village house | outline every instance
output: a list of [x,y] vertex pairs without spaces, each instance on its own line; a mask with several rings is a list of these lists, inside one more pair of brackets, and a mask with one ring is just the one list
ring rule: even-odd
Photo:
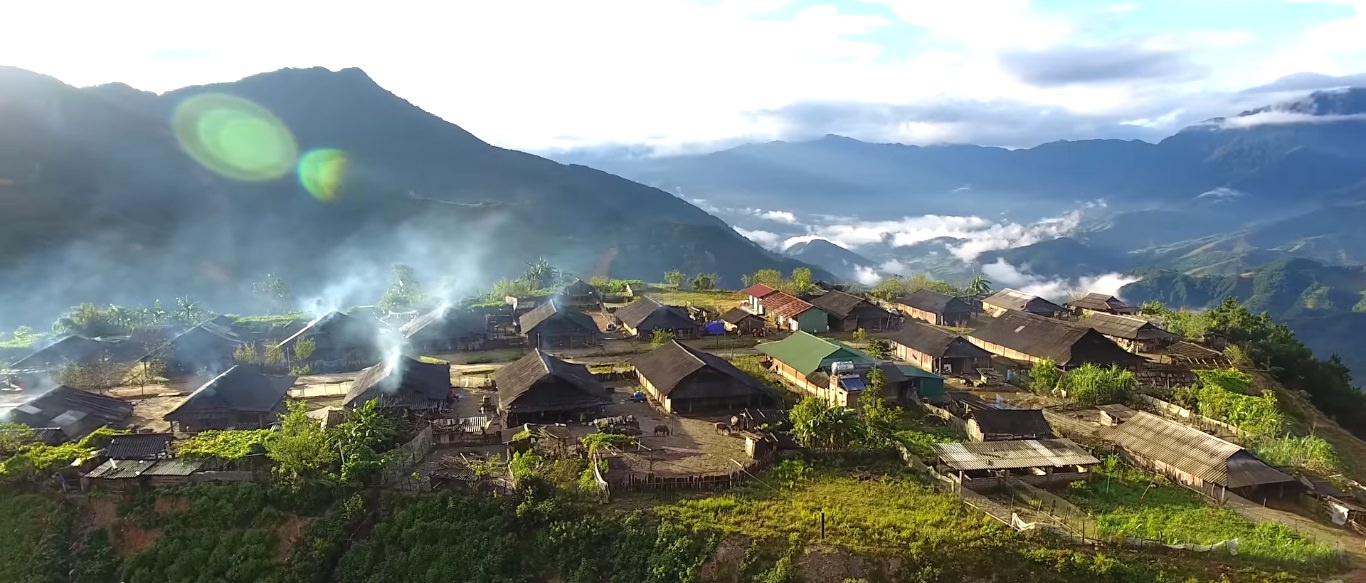
[[721,316],[721,320],[724,322],[726,331],[736,332],[743,334],[752,334],[757,331],[765,329],[766,323],[763,318],[741,307],[737,307],[731,309]]
[[1067,439],[1029,439],[1025,440],[932,444],[936,459],[935,470],[962,486],[977,492],[984,492],[1003,487],[1007,480],[1015,480],[1039,487],[1045,487],[1086,480],[1094,475],[1094,468],[1100,464],[1099,460],[1077,444]]
[[1003,409],[987,408],[971,411],[966,424],[966,432],[970,440],[979,442],[1017,440],[1046,439],[1053,437],[1052,429],[1043,414],[1042,410],[1032,409]]
[[675,338],[693,338],[700,335],[701,325],[690,317],[685,309],[662,304],[650,297],[642,297],[615,311],[614,316],[628,334],[647,339],[657,330],[665,331],[673,334]]
[[750,286],[741,292],[746,295],[746,306],[750,312],[761,316],[765,315],[765,307],[762,300],[767,297],[778,292],[778,290],[763,284],[755,284]]
[[967,337],[970,342],[992,353],[1006,358],[1031,363],[1049,359],[1060,367],[1069,368],[1089,363],[1104,366],[1115,365],[1130,367],[1140,364],[1144,359],[1126,351],[1096,330],[1041,316],[1017,311],[1008,311],[989,321],[983,326],[975,330]]
[[555,296],[556,301],[568,307],[583,309],[598,308],[601,304],[601,297],[596,288],[580,279],[575,279],[563,287]]
[[399,331],[408,350],[418,353],[436,353],[458,351],[477,350],[483,348],[489,337],[489,320],[487,315],[452,307],[442,307],[418,316],[401,327]]
[[973,344],[962,336],[937,327],[917,321],[906,321],[903,326],[891,339],[895,355],[899,359],[913,364],[922,369],[943,374],[972,374],[978,369],[990,367],[991,353],[980,347]]
[[568,363],[534,348],[530,353],[515,362],[499,368],[495,374],[495,383],[498,395],[498,409],[503,418],[505,427],[512,427],[529,423],[549,423],[579,421],[581,417],[598,415],[611,401],[607,389],[595,379],[584,365]]
[[82,489],[88,491],[94,489],[117,491],[131,491],[143,488],[163,487],[184,485],[190,481],[192,475],[198,472],[206,462],[198,460],[189,460],[182,458],[149,460],[127,460],[109,459],[81,477]]
[[1161,328],[1155,324],[1142,318],[1097,312],[1092,312],[1075,323],[1076,325],[1094,329],[1127,351],[1135,353],[1151,353],[1159,351],[1179,340],[1178,336]]
[[1007,288],[999,291],[981,301],[985,312],[994,317],[998,317],[1003,314],[1011,311],[1022,312],[1048,317],[1056,317],[1067,310],[1063,307],[1043,298]]
[[871,331],[892,330],[899,328],[901,318],[861,297],[837,290],[832,290],[811,299],[810,303],[828,314],[830,330],[850,332],[862,329]]
[[593,346],[599,345],[599,329],[593,318],[581,312],[562,305],[557,300],[549,300],[519,318],[520,331],[527,337],[529,346],[536,348],[563,348]]
[[1195,428],[1145,412],[1140,412],[1101,435],[1114,443],[1131,462],[1164,475],[1219,502],[1226,502],[1229,492],[1259,502],[1267,497],[1278,497],[1290,493],[1295,485],[1294,479],[1270,466],[1240,446],[1203,432]]
[[640,385],[666,412],[682,414],[728,412],[751,408],[770,408],[778,405],[778,399],[763,382],[740,370],[723,358],[688,347],[674,340],[632,360]]
[[246,342],[228,327],[222,326],[216,318],[200,324],[172,338],[166,347],[166,370],[171,373],[190,374],[206,371],[211,374],[216,374],[230,368],[234,363],[235,351]]
[[[373,322],[336,311],[332,311],[312,321],[291,336],[280,342],[279,346],[289,360],[301,360],[314,364],[314,372],[356,370],[377,362],[381,356],[378,344],[379,329]],[[296,350],[298,342],[306,337],[315,343],[314,351],[305,359],[300,359]]]
[[797,332],[783,340],[759,344],[756,349],[773,359],[772,370],[783,380],[801,391],[821,398],[839,406],[859,408],[858,398],[866,387],[872,370],[878,369],[883,377],[883,396],[894,403],[909,403],[922,398],[940,398],[944,392],[943,378],[908,364],[887,362],[880,362],[869,355],[848,345],[819,338],[803,332]]
[[761,300],[766,315],[780,328],[814,334],[828,332],[830,328],[830,322],[828,313],[808,302],[785,292],[776,292],[767,296]]
[[1129,315],[1135,315],[1139,313],[1139,308],[1126,303],[1114,296],[1092,292],[1080,298],[1064,303],[1065,307],[1077,315],[1102,314]]
[[430,362],[400,355],[395,358],[387,358],[381,363],[365,369],[357,376],[342,403],[345,408],[355,409],[372,400],[377,402],[376,407],[381,410],[402,411],[417,414],[446,411],[448,407],[452,389],[450,364],[442,361]]
[[0,409],[0,420],[22,424],[34,430],[42,441],[53,445],[68,441],[78,441],[101,427],[122,428],[127,427],[133,417],[134,405],[127,401],[63,386],[59,386],[32,397],[7,411]]
[[263,374],[257,365],[237,365],[205,383],[188,396],[179,406],[163,416],[179,432],[195,433],[207,430],[258,429],[269,428],[283,410],[288,391],[295,381],[294,377]]
[[960,327],[967,326],[978,311],[969,300],[929,289],[921,289],[895,299],[895,304],[898,310],[910,317],[936,325]]
[[45,376],[55,373],[70,365],[93,364],[100,362],[129,367],[146,353],[144,346],[123,337],[113,338],[90,338],[73,335],[63,338],[15,362],[8,367],[8,374],[24,384],[36,384],[42,382]]

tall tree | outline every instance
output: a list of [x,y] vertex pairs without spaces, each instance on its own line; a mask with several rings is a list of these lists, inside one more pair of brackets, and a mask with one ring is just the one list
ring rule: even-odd
[[300,487],[309,479],[330,479],[332,465],[338,460],[339,453],[318,421],[308,416],[306,404],[298,401],[290,401],[285,414],[280,417],[280,429],[274,433],[267,443],[267,455],[275,464],[275,472],[286,483]]
[[390,286],[379,302],[379,307],[384,311],[393,313],[414,311],[422,309],[427,301],[426,294],[418,280],[412,267],[404,264],[396,264],[392,267]]
[[789,292],[795,294],[801,294],[809,292],[816,288],[813,278],[812,271],[808,268],[803,267],[793,269],[789,286]]
[[252,285],[252,292],[258,302],[259,308],[270,313],[282,313],[290,311],[293,305],[294,299],[289,287],[283,278],[275,274],[267,274],[263,280]]
[[705,291],[716,289],[718,277],[716,274],[708,273],[702,273],[694,276],[690,281],[691,285],[694,290]]
[[754,273],[751,279],[754,284],[762,284],[776,289],[783,285],[782,273],[775,269],[763,269]]
[[524,279],[528,282],[536,289],[543,289],[552,286],[559,277],[559,271],[545,257],[541,257],[528,265],[527,269],[524,275]]
[[176,307],[173,313],[173,319],[179,323],[192,326],[198,324],[207,319],[207,311],[203,309],[199,302],[188,296],[185,296],[176,298]]
[[669,285],[676,287],[680,286],[685,276],[683,272],[676,270],[669,270],[664,275],[664,282]]
[[53,328],[55,333],[95,337],[128,335],[131,331],[130,324],[126,321],[118,321],[111,309],[107,310],[101,309],[92,303],[85,303],[74,307],[60,317],[54,324]]

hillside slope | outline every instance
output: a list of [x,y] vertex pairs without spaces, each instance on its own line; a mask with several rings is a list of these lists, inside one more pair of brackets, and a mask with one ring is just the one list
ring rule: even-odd
[[363,291],[375,298],[390,264],[409,263],[429,279],[447,278],[466,291],[521,272],[528,261],[543,255],[560,267],[581,273],[657,279],[666,269],[718,273],[725,282],[738,283],[740,274],[768,267],[790,270],[801,263],[772,254],[740,236],[720,220],[670,194],[596,170],[494,147],[384,90],[359,70],[293,69],[258,75],[235,82],[183,89],[158,96],[118,86],[77,89],[40,75],[5,67],[0,70],[0,266],[10,273],[0,288],[8,313],[48,313],[80,301],[139,303],[186,293],[210,300],[221,310],[233,310],[248,285],[266,273],[283,274],[303,295],[331,288],[335,293]]

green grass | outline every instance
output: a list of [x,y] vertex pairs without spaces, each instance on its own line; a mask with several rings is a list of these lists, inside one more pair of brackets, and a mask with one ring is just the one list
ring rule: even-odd
[[0,540],[0,581],[52,581],[58,579],[53,570],[61,567],[66,549],[67,537],[66,516],[60,504],[49,497],[35,494],[20,494],[0,489]]
[[234,319],[236,324],[244,325],[252,324],[286,325],[300,321],[311,321],[313,317],[308,314],[303,312],[272,315],[228,315],[227,317]]
[[738,291],[714,290],[703,291],[689,290],[682,290],[665,287],[658,287],[651,290],[647,295],[662,303],[669,305],[691,305],[699,307],[715,306],[724,311],[739,305],[746,300],[746,296]]
[[1257,561],[1300,568],[1321,568],[1339,566],[1339,560],[1333,549],[1282,525],[1267,523],[1255,524],[1229,509],[1208,504],[1198,493],[1160,481],[1141,471],[1117,465],[1113,470],[1101,469],[1099,475],[1090,482],[1073,484],[1068,499],[1092,516],[1101,537],[1140,537],[1176,543],[1208,544],[1238,539],[1240,555]]

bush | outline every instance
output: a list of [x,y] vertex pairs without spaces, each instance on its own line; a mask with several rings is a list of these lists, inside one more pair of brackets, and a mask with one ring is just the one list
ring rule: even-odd
[[271,430],[230,430],[224,431],[208,430],[176,443],[177,452],[183,457],[190,459],[205,459],[214,458],[226,460],[237,460],[252,455],[265,454],[266,444],[272,434]]
[[1062,376],[1061,385],[1069,398],[1084,406],[1092,406],[1122,402],[1136,384],[1133,372],[1113,366],[1105,369],[1089,363],[1067,372]]
[[1055,362],[1050,359],[1045,359],[1032,363],[1029,375],[1029,389],[1035,393],[1045,395],[1050,394],[1058,386],[1062,374]]

